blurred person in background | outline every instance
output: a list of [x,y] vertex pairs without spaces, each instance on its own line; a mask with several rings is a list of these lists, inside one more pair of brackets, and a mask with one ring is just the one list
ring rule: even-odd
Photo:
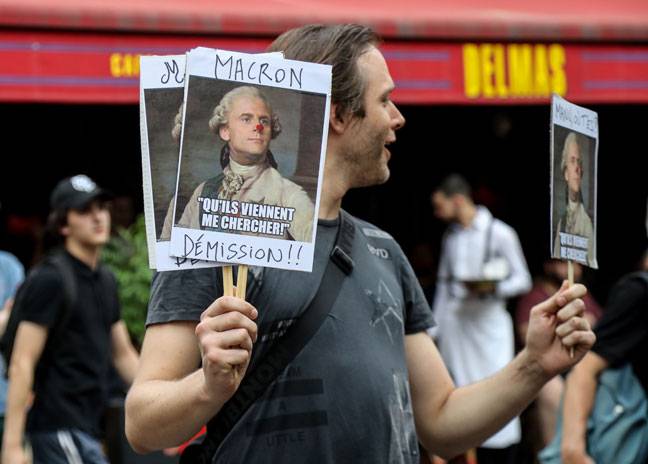
[[[514,358],[514,331],[511,317],[506,308],[507,300],[528,291],[531,286],[531,280],[517,234],[510,226],[492,216],[488,209],[473,202],[471,188],[466,179],[456,173],[443,180],[431,197],[436,217],[450,224],[443,239],[433,310],[438,326],[429,333],[437,339],[440,352],[457,386],[468,385],[492,375]],[[478,463],[516,463],[517,445],[521,438],[519,418],[515,418],[477,448]]]
[[[99,439],[100,422],[107,399],[107,381],[111,360],[127,384],[132,383],[139,360],[120,315],[115,277],[100,263],[100,251],[110,238],[110,214],[107,207],[108,194],[86,176],[78,175],[59,182],[51,194],[48,227],[49,242],[58,246],[47,259],[30,273],[14,311],[20,311],[20,321],[17,327],[9,369],[9,384],[2,456],[2,464],[22,464],[26,462],[23,439],[28,438],[32,451],[34,464],[54,464],[76,462],[106,464]],[[28,408],[32,389],[34,393],[33,404]],[[53,265],[54,258],[61,264]],[[73,296],[69,289],[74,286]]]
[[[0,251],[0,337],[4,333],[13,304],[15,293],[18,287],[22,282],[24,278],[24,267],[14,255],[5,251]],[[6,367],[4,361],[4,357],[0,357],[0,437],[2,433],[6,404],[6,397],[8,384],[6,378]]]

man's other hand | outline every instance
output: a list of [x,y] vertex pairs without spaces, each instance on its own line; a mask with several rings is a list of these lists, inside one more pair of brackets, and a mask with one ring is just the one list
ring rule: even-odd
[[587,292],[586,288],[579,283],[569,287],[566,280],[559,290],[550,298],[532,308],[530,318],[526,341],[526,349],[529,355],[542,369],[544,373],[550,377],[562,372],[577,363],[588,351],[593,345],[596,338],[588,321],[583,317],[585,305],[582,299]]

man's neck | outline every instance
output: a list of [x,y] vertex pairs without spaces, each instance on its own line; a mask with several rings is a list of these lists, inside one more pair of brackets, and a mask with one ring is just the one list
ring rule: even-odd
[[334,157],[327,154],[327,158],[324,171],[323,182],[318,215],[318,219],[335,219],[339,216],[342,200],[349,188],[347,184],[346,178],[343,174],[344,170],[337,166],[334,166]]
[[477,211],[476,206],[472,203],[465,203],[459,210],[458,214],[457,221],[462,227],[467,228],[471,225],[476,215]]
[[90,246],[84,245],[74,240],[66,239],[65,246],[66,251],[92,269],[95,270],[98,264],[101,251],[101,246]]
[[570,189],[569,190],[569,200],[575,203],[579,203],[580,201],[580,192],[578,191],[574,191]]

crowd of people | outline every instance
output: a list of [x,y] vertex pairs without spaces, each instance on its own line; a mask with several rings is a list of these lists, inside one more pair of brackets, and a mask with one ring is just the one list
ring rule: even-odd
[[[342,200],[350,189],[381,184],[389,180],[389,148],[406,120],[389,97],[395,86],[379,47],[379,39],[370,28],[358,25],[312,26],[289,30],[274,41],[269,49],[292,59],[332,65],[333,74],[330,119],[312,274],[266,268],[250,271],[247,300],[222,295],[224,287],[219,267],[155,273],[153,279],[144,340],[138,354],[121,319],[115,277],[101,264],[100,253],[110,236],[109,194],[83,174],[62,180],[52,192],[47,229],[55,250],[30,273],[16,295],[23,274],[18,265],[0,253],[2,312],[8,334],[12,334],[2,446],[2,464],[105,463],[99,424],[112,365],[130,386],[125,408],[125,430],[132,448],[141,453],[177,447],[209,424],[199,446],[187,449],[183,462],[416,463],[439,459],[461,463],[470,448],[479,463],[522,463],[520,414],[535,400],[543,447],[556,435],[556,417],[564,416],[561,461],[570,464],[589,462],[585,423],[594,402],[598,377],[603,370],[630,362],[645,390],[646,309],[648,282],[645,271],[622,280],[603,309],[593,301],[582,284],[567,285],[565,263],[548,260],[542,276],[533,284],[516,231],[473,200],[470,185],[461,175],[449,175],[431,194],[435,216],[449,224],[443,241],[432,307],[404,253],[390,234],[342,210]],[[286,349],[281,339],[295,339],[318,302],[327,311],[302,348],[277,369],[275,354]],[[233,146],[227,110],[213,127],[232,146],[227,163],[262,157],[268,171],[270,130],[260,153],[248,153],[245,144]],[[270,122],[266,106],[249,113],[253,119],[261,134]],[[320,297],[320,290],[335,272],[340,284],[331,298]],[[340,235],[345,240],[343,264],[338,260]],[[264,389],[250,385],[249,379],[268,381]],[[510,311],[511,298],[518,298],[517,309]],[[13,300],[15,317],[8,316]]]

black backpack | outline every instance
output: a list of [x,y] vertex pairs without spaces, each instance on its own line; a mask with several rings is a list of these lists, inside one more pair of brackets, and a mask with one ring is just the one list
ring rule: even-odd
[[22,308],[25,298],[33,288],[35,277],[47,267],[54,267],[62,279],[64,295],[63,306],[54,324],[48,334],[48,343],[56,340],[59,334],[66,324],[77,298],[77,286],[73,270],[67,258],[60,253],[56,253],[48,256],[31,270],[25,280],[16,293],[12,310],[4,333],[0,339],[0,350],[6,366],[5,376],[8,376],[9,367],[18,326],[23,319]]

